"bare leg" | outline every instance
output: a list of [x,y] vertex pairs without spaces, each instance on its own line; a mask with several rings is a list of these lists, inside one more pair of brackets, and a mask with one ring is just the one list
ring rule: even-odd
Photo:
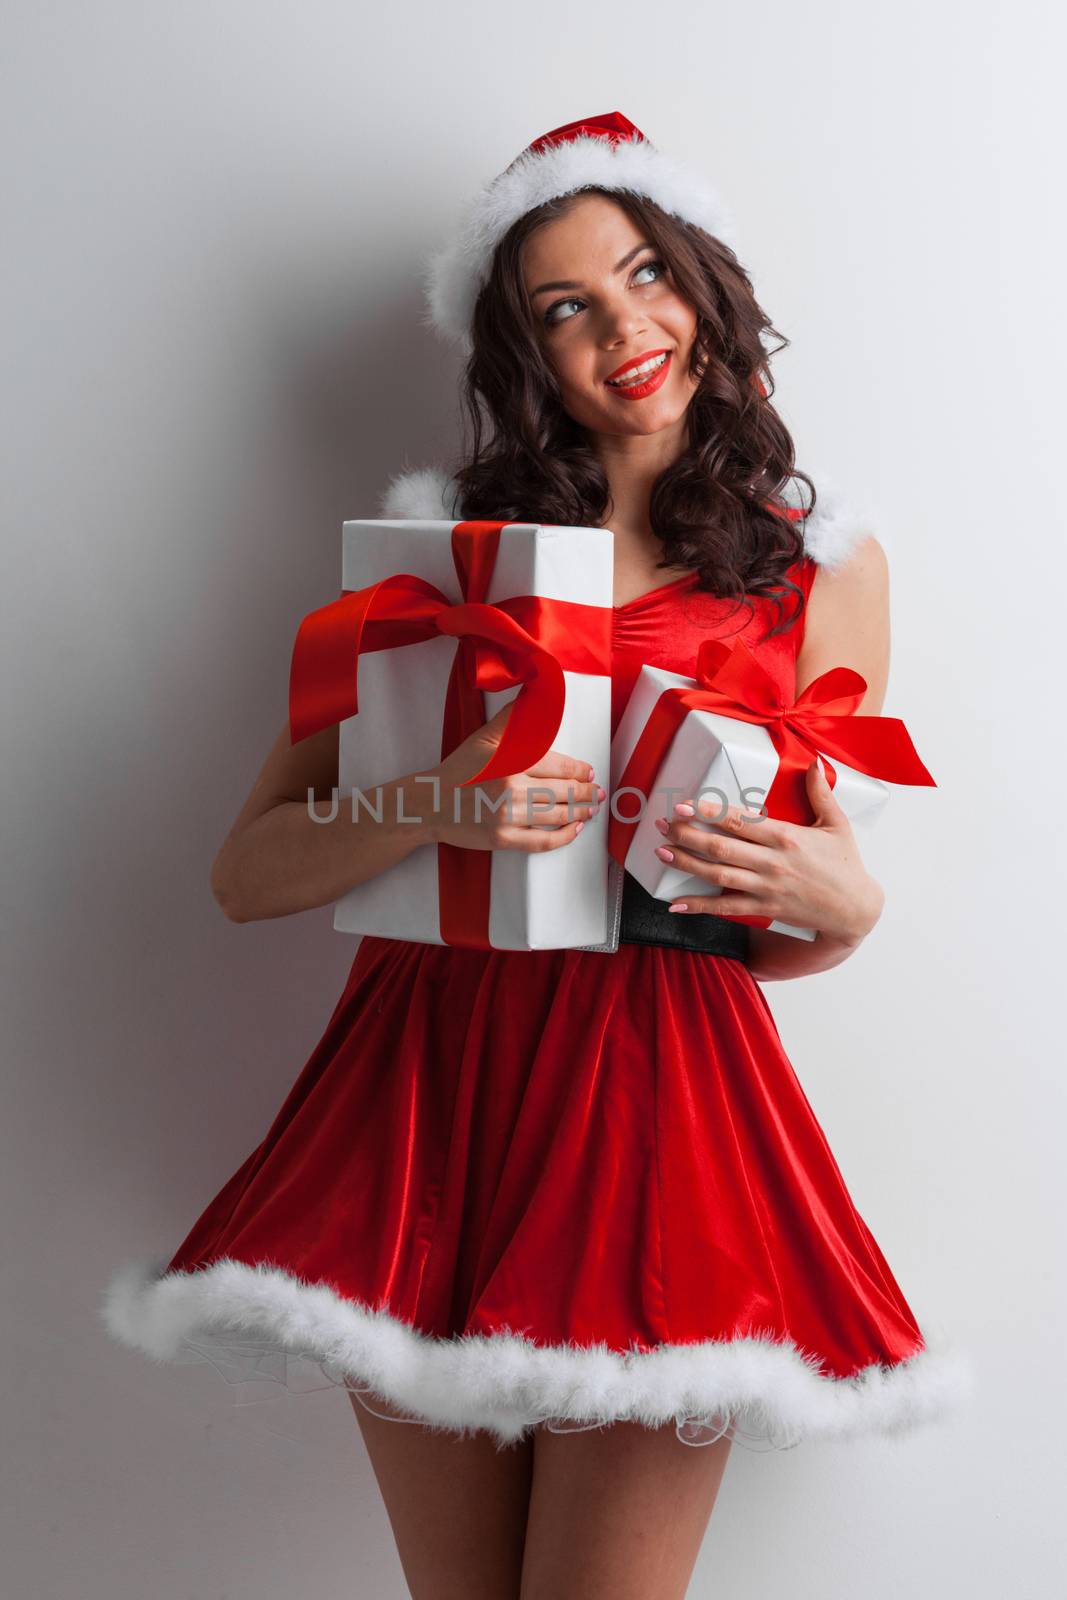
[[[502,1447],[486,1432],[466,1436],[435,1430],[417,1423],[386,1420],[371,1413],[356,1394],[349,1394],[388,1514],[409,1591],[414,1600],[518,1600],[532,1469],[533,1440],[530,1436],[515,1445]],[[403,1415],[384,1401],[368,1394],[367,1400],[376,1412]]]
[[542,1426],[534,1431],[534,1470],[520,1600],[680,1600],[684,1598],[731,1449],[729,1439],[692,1447],[678,1440],[673,1424],[655,1430],[633,1422],[623,1422],[584,1432],[554,1434]]

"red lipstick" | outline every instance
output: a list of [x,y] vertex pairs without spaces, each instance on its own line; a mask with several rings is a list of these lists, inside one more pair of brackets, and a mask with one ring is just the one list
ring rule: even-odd
[[[621,397],[632,400],[639,399],[655,392],[665,382],[671,363],[671,353],[663,350],[651,350],[626,362],[605,380],[605,385]],[[640,378],[635,384],[623,387],[612,383],[611,379],[620,377],[628,371],[659,355],[665,356],[664,360],[656,370]]]

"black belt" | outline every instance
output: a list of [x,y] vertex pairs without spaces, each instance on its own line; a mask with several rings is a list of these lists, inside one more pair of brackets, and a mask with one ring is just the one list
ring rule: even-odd
[[706,913],[685,912],[671,913],[668,909],[669,901],[657,899],[650,895],[632,875],[611,862],[609,868],[609,923],[607,944],[582,948],[610,951],[622,943],[655,945],[730,957],[746,963],[749,955],[750,930],[748,926]]

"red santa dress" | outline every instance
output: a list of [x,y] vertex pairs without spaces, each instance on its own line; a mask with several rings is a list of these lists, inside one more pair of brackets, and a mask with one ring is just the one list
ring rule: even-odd
[[[489,1430],[503,1447],[542,1422],[557,1432],[631,1419],[652,1426],[674,1423],[680,1441],[707,1444],[724,1434],[757,1448],[787,1447],[804,1438],[902,1432],[952,1409],[969,1387],[969,1361],[946,1339],[921,1329],[851,1194],[784,1048],[764,994],[741,959],[646,944],[623,944],[612,955],[580,950],[482,951],[364,936],[326,1029],[262,1140],[211,1201],[172,1255],[122,1265],[108,1282],[101,1313],[112,1336],[160,1361],[187,1359],[190,1351],[246,1363],[271,1350],[314,1361],[331,1380],[436,1427]],[[774,615],[768,600],[753,596],[751,615],[701,590],[695,572],[614,608],[613,726],[643,662],[693,676],[700,641],[740,633],[791,700],[804,621],[766,640]],[[809,593],[820,552],[814,529],[790,577]],[[850,535],[825,523],[822,558],[837,558]],[[393,514],[442,513],[393,499]]]

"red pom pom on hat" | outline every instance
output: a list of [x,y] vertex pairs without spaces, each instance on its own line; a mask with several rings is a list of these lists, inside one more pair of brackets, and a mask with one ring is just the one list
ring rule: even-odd
[[581,136],[602,137],[617,142],[620,138],[635,139],[646,143],[645,135],[627,118],[618,111],[566,124],[543,135],[532,142],[522,154],[540,153],[555,144],[566,142]]

